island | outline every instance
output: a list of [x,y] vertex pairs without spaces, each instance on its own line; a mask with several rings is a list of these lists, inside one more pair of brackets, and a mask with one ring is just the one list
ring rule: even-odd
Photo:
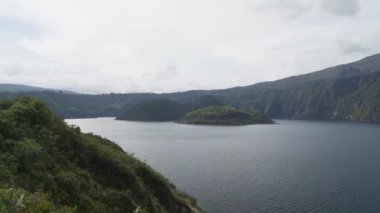
[[186,124],[209,125],[231,125],[235,126],[238,125],[261,124],[271,124],[275,123],[264,114],[253,109],[244,111],[228,106],[210,106],[192,111],[188,113],[179,119],[178,123]]

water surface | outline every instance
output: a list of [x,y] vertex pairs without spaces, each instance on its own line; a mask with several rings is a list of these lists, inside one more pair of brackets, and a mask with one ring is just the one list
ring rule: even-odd
[[175,184],[178,188],[196,197],[201,207],[208,212],[308,212],[380,212],[380,125],[365,124],[277,120],[275,125],[254,125],[234,127],[220,126],[198,126],[178,124],[169,122],[141,122],[117,121],[112,118],[99,118],[95,119],[68,119],[68,123],[78,125],[84,132],[93,132],[114,141],[128,152],[145,161]]

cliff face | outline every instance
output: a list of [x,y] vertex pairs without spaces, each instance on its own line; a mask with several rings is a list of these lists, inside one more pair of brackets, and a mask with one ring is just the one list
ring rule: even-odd
[[187,195],[178,191],[164,177],[152,170],[149,166],[123,151],[120,147],[108,140],[95,135],[81,133],[79,128],[69,126],[62,120],[53,115],[45,104],[30,98],[23,98],[15,100],[0,101],[0,211],[33,212],[48,212],[52,211],[69,212],[132,212],[136,210],[140,212],[201,212],[195,200]]

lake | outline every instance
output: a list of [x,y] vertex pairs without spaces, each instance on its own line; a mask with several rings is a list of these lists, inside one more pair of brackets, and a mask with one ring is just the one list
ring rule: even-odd
[[77,125],[85,132],[92,132],[107,138],[119,144],[123,149],[149,164],[157,171],[165,176],[180,189],[195,197],[202,208],[208,212],[325,212],[380,212],[380,125],[348,123],[276,120],[276,125],[222,126],[198,126],[179,124],[168,122],[141,122],[119,121],[109,118],[96,118],[94,119],[67,119],[67,123]]

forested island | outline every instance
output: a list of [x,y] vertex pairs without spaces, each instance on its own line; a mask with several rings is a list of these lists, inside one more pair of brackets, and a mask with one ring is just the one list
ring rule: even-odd
[[260,124],[270,124],[275,123],[265,115],[255,110],[243,111],[237,109],[232,107],[226,106],[209,106],[211,107],[202,108],[188,113],[177,122],[184,124],[210,125],[239,125]]
[[54,115],[45,104],[32,98],[21,98],[14,100],[5,100],[0,102],[0,212],[156,212],[201,212],[195,199],[179,191],[166,179],[155,171],[145,163],[126,153],[119,146],[108,140],[96,135],[82,133],[79,127],[69,126],[60,118]]

